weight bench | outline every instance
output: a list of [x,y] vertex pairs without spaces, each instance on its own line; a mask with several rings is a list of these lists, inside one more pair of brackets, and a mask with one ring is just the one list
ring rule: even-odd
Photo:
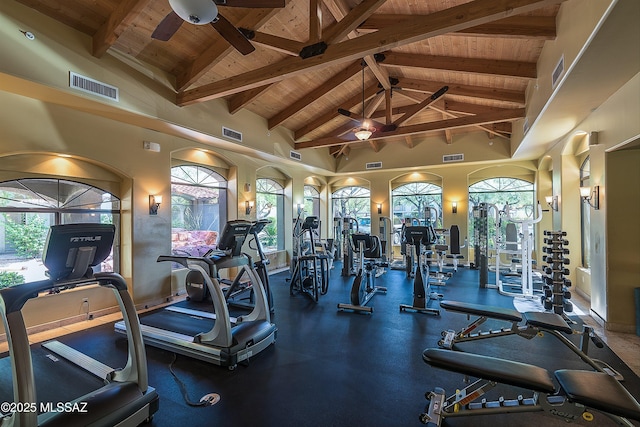
[[[619,380],[623,379],[622,375],[606,363],[588,356],[589,338],[599,348],[603,348],[604,344],[590,326],[584,326],[582,332],[574,331],[561,315],[549,312],[527,312],[521,313],[514,309],[454,301],[440,301],[440,307],[446,310],[466,314],[469,319],[472,315],[478,318],[458,331],[446,330],[441,333],[443,339],[437,342],[439,347],[452,349],[456,343],[509,335],[516,335],[529,339],[548,333],[556,338],[597,371],[606,373],[613,376]],[[510,323],[510,326],[501,328],[497,330],[481,331],[477,328],[489,319],[500,320]],[[577,334],[581,335],[580,347],[577,346],[563,334],[570,335]]]
[[[621,426],[632,427],[631,419],[640,421],[640,405],[628,391],[614,378],[601,372],[574,370],[556,370],[554,376],[560,386],[556,389],[550,372],[538,366],[497,358],[468,353],[464,353],[441,349],[426,349],[423,353],[423,360],[431,366],[479,379],[447,398],[444,390],[439,387],[425,394],[428,404],[419,418],[422,423],[433,427],[440,426],[444,418],[507,413],[518,413],[543,411],[571,422],[582,418],[590,422],[595,417],[589,410],[601,412]],[[532,394],[528,397],[518,396],[514,399],[506,399],[502,396],[496,401],[487,402],[486,398],[478,399],[498,384],[504,384],[529,390]]]

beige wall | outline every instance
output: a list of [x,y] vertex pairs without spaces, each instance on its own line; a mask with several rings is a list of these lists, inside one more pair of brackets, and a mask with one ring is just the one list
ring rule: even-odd
[[[637,144],[640,133],[640,74],[637,74],[550,150],[545,155],[545,164],[550,161],[553,165],[552,176],[554,190],[559,187],[561,200],[559,212],[554,213],[554,227],[559,224],[568,234],[571,252],[569,256],[573,282],[580,280],[580,287],[590,285],[590,290],[581,292],[590,296],[592,313],[604,323],[607,328],[630,332],[634,330],[635,316],[632,304],[634,282],[633,273],[637,282],[640,253],[640,247],[630,242],[638,241],[637,228],[637,209],[633,195],[637,190],[638,168],[638,158],[635,151],[615,151],[631,143]],[[590,238],[591,250],[591,268],[583,270],[577,276],[573,271],[581,266],[580,203],[578,176],[580,164],[586,155],[590,156],[591,172],[591,186],[600,185],[600,210],[590,210],[591,220]],[[626,199],[625,203],[618,199],[618,206],[610,206],[610,197],[620,197]],[[597,132],[597,145],[589,144],[590,132]],[[629,233],[621,232],[620,226]]]

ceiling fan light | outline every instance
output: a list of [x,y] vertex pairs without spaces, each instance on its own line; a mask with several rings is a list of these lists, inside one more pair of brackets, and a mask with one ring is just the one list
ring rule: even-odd
[[211,23],[218,15],[218,9],[215,3],[211,0],[169,0],[169,3],[174,12],[184,20],[193,24],[200,25],[205,25]]
[[369,139],[373,133],[372,130],[362,127],[364,128],[360,128],[354,133],[357,138],[362,141]]

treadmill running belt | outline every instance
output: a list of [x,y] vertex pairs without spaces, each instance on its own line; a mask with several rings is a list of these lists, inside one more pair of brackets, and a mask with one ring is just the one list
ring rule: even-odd
[[[55,355],[36,344],[31,347],[37,396],[39,401],[46,404],[51,403],[55,405],[59,402],[69,402],[92,391],[99,389],[104,385],[103,381],[70,362]],[[11,365],[10,358],[6,357],[0,360],[0,400],[13,402],[13,395]]]
[[186,335],[194,336],[199,333],[208,332],[213,326],[215,321],[211,319],[203,318],[198,317],[181,313],[172,312],[168,310],[160,310],[140,317],[141,324]]

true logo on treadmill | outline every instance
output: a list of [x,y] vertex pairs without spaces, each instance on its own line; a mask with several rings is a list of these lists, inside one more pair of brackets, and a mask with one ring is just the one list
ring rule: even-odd
[[81,242],[90,242],[99,241],[101,240],[101,236],[97,235],[99,236],[86,236],[72,237],[70,238],[70,242],[74,243]]

